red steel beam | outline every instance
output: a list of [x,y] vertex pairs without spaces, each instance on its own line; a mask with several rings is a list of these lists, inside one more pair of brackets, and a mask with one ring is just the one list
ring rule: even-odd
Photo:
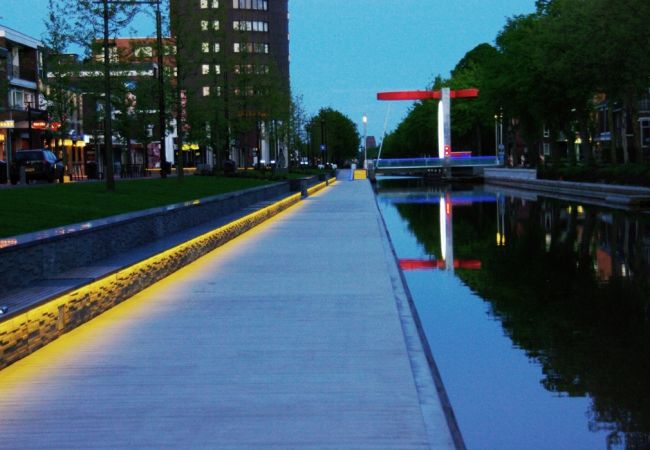
[[[412,270],[441,269],[445,268],[445,260],[433,260],[411,259],[400,259],[399,264],[401,269],[407,271]],[[454,259],[454,268],[458,269],[479,270],[482,268],[482,264],[480,260],[462,260]]]
[[[409,100],[418,100],[441,99],[441,91],[437,90],[438,91],[406,91],[382,92],[377,94],[377,99],[380,100],[392,101]],[[475,88],[467,88],[469,89],[453,90],[449,93],[451,98],[471,98],[479,96],[479,90]]]

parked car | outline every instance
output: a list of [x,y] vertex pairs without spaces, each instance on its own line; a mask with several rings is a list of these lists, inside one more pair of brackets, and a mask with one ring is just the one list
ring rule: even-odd
[[45,149],[34,149],[32,150],[21,150],[17,151],[11,165],[11,183],[15,184],[19,181],[20,177],[21,168],[24,168],[26,181],[28,183],[33,180],[45,180],[51,183],[58,179],[61,182],[63,182],[65,167],[61,160],[56,158],[52,151]]

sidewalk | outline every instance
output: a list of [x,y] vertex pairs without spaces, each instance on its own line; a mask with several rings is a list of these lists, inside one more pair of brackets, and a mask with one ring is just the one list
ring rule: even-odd
[[341,182],[220,248],[35,353],[0,372],[0,441],[5,448],[265,448],[336,448],[451,449],[455,447],[417,333],[414,328],[399,275],[368,181]]

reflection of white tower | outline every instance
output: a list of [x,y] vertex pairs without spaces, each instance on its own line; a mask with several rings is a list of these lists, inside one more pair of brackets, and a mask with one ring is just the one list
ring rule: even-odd
[[440,225],[441,247],[441,253],[442,257],[445,262],[445,270],[452,272],[454,271],[453,235],[452,206],[451,198],[448,196],[441,196],[439,205],[440,209]]

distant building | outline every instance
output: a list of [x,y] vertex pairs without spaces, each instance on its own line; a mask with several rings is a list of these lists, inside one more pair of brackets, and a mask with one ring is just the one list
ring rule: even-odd
[[16,150],[31,148],[43,148],[46,137],[45,125],[47,121],[47,116],[40,93],[39,79],[42,68],[42,61],[41,44],[38,40],[20,32],[0,25],[0,159],[10,160]]
[[[247,166],[262,160],[267,161],[277,158],[287,164],[288,158],[279,139],[271,139],[266,120],[267,114],[260,105],[260,98],[268,93],[263,87],[273,76],[280,80],[285,97],[289,97],[289,61],[288,0],[171,0],[171,16],[172,34],[176,37],[178,46],[179,75],[187,101],[188,115],[195,117],[199,115],[206,118],[205,128],[213,139],[218,134],[220,145],[225,152],[241,166]],[[197,111],[212,111],[209,113],[197,113]],[[187,134],[192,135],[195,129]]]
[[[613,103],[603,94],[596,97],[594,101],[596,112],[595,118],[596,122],[596,129],[595,138],[596,148],[600,152],[608,152],[611,144],[612,134],[608,117],[610,107],[613,107],[613,123],[615,130],[616,141],[615,144],[618,149],[623,148],[623,139],[627,139],[627,144],[629,148],[634,146],[635,134],[635,129],[632,114],[624,110],[620,104]],[[640,158],[646,161],[650,161],[650,87],[648,92],[637,100],[641,150]]]
[[[158,64],[157,39],[153,37],[132,37],[130,38],[117,38],[109,40],[109,59],[116,65],[112,70],[112,76],[122,80],[125,84],[134,86],[146,79],[152,80],[157,78]],[[136,139],[131,139],[125,147],[122,142],[114,142],[114,155],[116,160],[122,167],[126,164],[146,164],[148,168],[160,167],[161,156],[160,152],[161,148],[158,116],[159,108],[156,101],[155,105],[150,105],[151,119],[148,134],[152,142],[144,143]],[[176,75],[176,62],[175,58],[176,48],[174,40],[168,37],[163,37],[162,41],[163,53],[163,71],[173,79]],[[172,124],[173,131],[167,133],[165,140],[166,154],[166,161],[173,161],[173,148],[176,135],[175,124]],[[104,62],[103,40],[98,40],[93,43],[93,57],[96,62]],[[97,103],[103,104],[103,100],[96,99],[91,102],[86,102],[85,111],[86,115],[94,114],[97,109]],[[137,106],[137,98],[132,96],[131,101]],[[122,140],[129,137],[121,136]],[[189,165],[193,165],[193,159]]]

